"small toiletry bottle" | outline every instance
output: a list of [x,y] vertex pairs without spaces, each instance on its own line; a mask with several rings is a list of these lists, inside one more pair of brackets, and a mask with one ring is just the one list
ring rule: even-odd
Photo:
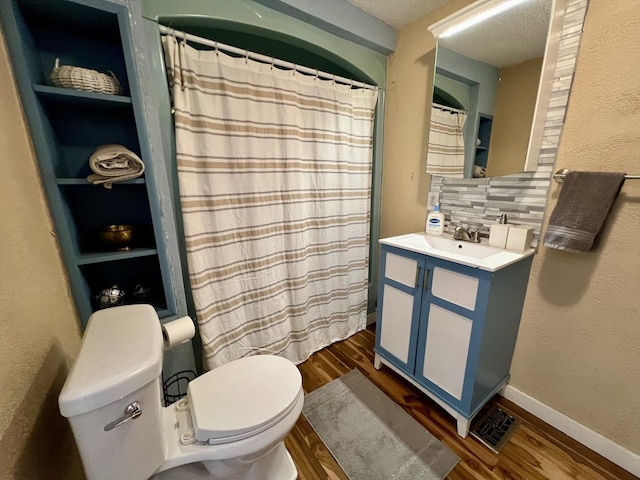
[[498,223],[491,225],[490,229],[489,242],[488,240],[489,246],[500,248],[506,248],[507,239],[509,232],[510,227],[507,223],[507,217],[504,213],[497,218]]
[[434,211],[428,214],[427,219],[425,230],[426,234],[431,235],[442,235],[444,230],[444,222],[445,218],[443,213],[440,212],[440,208],[439,203],[436,203],[434,207]]

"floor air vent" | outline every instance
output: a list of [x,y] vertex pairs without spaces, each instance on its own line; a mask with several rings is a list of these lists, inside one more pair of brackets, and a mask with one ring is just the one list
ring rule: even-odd
[[473,422],[470,433],[494,452],[498,454],[515,431],[520,421],[519,419],[499,407],[495,406],[488,409],[486,412]]

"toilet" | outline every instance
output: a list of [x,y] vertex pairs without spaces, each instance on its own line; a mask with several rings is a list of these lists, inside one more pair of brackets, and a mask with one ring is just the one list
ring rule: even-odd
[[160,322],[154,309],[149,305],[130,305],[101,310],[91,315],[84,334],[80,352],[59,396],[60,413],[69,419],[88,479],[158,480],[199,478],[249,480],[293,480],[297,478],[296,468],[283,443],[297,420],[303,407],[302,379],[297,367],[290,361],[274,355],[258,355],[235,360],[202,375],[189,383],[186,397],[163,408],[161,373],[164,348]]

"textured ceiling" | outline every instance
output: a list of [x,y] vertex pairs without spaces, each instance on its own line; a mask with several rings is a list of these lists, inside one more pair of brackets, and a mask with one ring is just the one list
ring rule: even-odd
[[451,2],[453,0],[348,0],[346,1],[397,29],[401,28],[411,22],[437,10],[443,6]]
[[442,44],[451,49],[466,56],[500,68],[543,56],[545,48],[551,9],[552,0],[531,0],[483,23],[464,31],[459,34],[442,40]]
[[[459,53],[499,68],[542,56],[544,52],[552,2],[552,0],[531,0],[479,25],[443,41],[446,46]],[[348,2],[397,29],[430,13],[453,1],[451,0],[347,0]]]

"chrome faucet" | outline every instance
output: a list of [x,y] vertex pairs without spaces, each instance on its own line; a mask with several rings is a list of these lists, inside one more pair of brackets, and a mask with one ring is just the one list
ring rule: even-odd
[[455,228],[453,236],[454,239],[464,241],[476,243],[480,243],[480,230],[471,231],[466,228],[459,226]]

